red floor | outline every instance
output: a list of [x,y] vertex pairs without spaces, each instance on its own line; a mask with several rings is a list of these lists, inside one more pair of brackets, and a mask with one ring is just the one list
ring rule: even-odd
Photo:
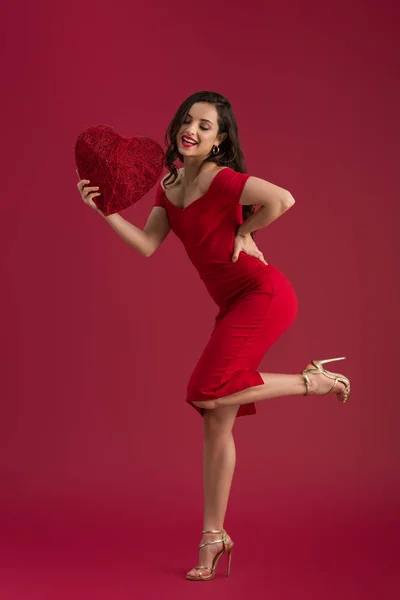
[[232,552],[231,577],[225,577],[227,556],[220,560],[216,580],[200,583],[184,580],[184,573],[196,564],[197,529],[195,525],[177,522],[179,515],[170,513],[165,516],[166,525],[144,524],[139,517],[128,526],[114,525],[110,522],[95,525],[44,523],[3,518],[1,550],[0,600],[73,600],[172,599],[203,598],[207,589],[208,598],[265,598],[269,600],[396,600],[400,597],[399,543],[399,525],[388,515],[370,513],[368,520],[353,516],[311,515],[299,522],[282,514],[267,525],[267,516],[263,515],[261,525],[254,519],[246,523],[234,522],[227,529],[237,545]]

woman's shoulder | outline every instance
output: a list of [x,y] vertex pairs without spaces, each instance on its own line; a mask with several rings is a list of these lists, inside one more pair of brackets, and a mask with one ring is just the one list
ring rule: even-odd
[[215,168],[209,169],[201,174],[200,177],[203,176],[202,179],[202,184],[204,181],[204,185],[207,189],[208,187],[211,182],[217,175],[220,171],[232,171],[232,169],[228,167],[222,166],[218,166]]

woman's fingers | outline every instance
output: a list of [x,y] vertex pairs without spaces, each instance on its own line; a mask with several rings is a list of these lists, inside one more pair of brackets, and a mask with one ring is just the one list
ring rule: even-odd
[[84,200],[85,202],[86,203],[95,208],[97,208],[97,207],[93,200],[94,197],[101,195],[101,193],[94,193],[87,195]]
[[80,180],[77,184],[77,186],[80,192],[82,193],[82,190],[85,185],[91,182],[88,180],[82,179],[84,180]]
[[[96,192],[99,190],[99,186],[93,186],[89,187],[86,185],[90,183],[90,180],[82,179],[77,184],[78,189],[84,202],[89,206],[102,214],[104,213],[98,208],[93,199],[94,198],[101,195],[101,192]],[[76,170],[78,177],[80,176],[77,170]]]
[[[246,242],[243,237],[235,237],[234,251],[232,257],[232,261],[236,262],[240,253],[242,251],[249,255],[253,256],[257,258],[266,265],[269,263],[265,260],[263,253],[258,249],[253,240],[250,248],[246,248]],[[251,240],[247,240],[248,242]]]
[[78,182],[77,186],[81,194],[83,199],[85,200],[91,192],[93,192],[99,190],[99,186],[95,186],[89,187],[86,184],[91,182],[88,180],[80,180],[82,181]]
[[83,190],[83,196],[86,197],[88,196],[90,192],[93,192],[99,190],[99,187],[97,186],[93,186],[95,187],[84,187]]
[[260,253],[259,258],[263,263],[267,265],[268,264],[265,259],[263,253]]
[[266,261],[262,252],[260,251],[256,251],[254,254],[254,256],[260,260],[262,262],[267,265],[268,265],[267,261]]

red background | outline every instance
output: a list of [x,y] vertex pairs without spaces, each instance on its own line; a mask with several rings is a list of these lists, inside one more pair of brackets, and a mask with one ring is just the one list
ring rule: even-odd
[[[399,472],[398,329],[398,133],[399,82],[398,11],[389,1],[319,3],[302,1],[181,3],[75,2],[4,3],[2,20],[3,80],[2,141],[3,186],[2,243],[2,408],[0,440],[2,598],[175,598],[199,594],[308,599],[398,598]],[[258,403],[257,415],[238,419],[234,428],[237,462],[225,526],[236,543],[230,580],[224,577],[224,557],[212,589],[194,588],[182,576],[196,563],[202,524],[202,422],[195,410],[183,402],[187,380],[210,334],[217,310],[173,232],[149,260],[132,251],[93,210],[84,205],[77,190],[73,148],[78,134],[88,126],[105,122],[124,135],[147,135],[163,143],[164,132],[182,100],[202,88],[220,92],[232,101],[249,173],[290,189],[296,200],[295,207],[255,237],[266,258],[290,279],[300,300],[297,320],[263,359],[261,371],[296,373],[311,359],[345,355],[347,359],[336,366],[352,379],[352,399],[344,406],[333,397],[284,397]],[[154,202],[154,189],[140,203],[121,214],[142,228]]]

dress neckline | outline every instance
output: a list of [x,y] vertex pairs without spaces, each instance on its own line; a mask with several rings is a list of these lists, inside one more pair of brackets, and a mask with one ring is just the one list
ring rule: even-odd
[[178,210],[183,212],[188,209],[188,208],[202,199],[209,193],[211,189],[215,179],[218,177],[219,173],[229,168],[230,167],[223,167],[216,173],[212,179],[206,192],[202,195],[184,207],[179,207],[174,204],[170,201],[165,193],[161,183],[160,184],[162,191],[163,194],[166,199],[171,206]]

